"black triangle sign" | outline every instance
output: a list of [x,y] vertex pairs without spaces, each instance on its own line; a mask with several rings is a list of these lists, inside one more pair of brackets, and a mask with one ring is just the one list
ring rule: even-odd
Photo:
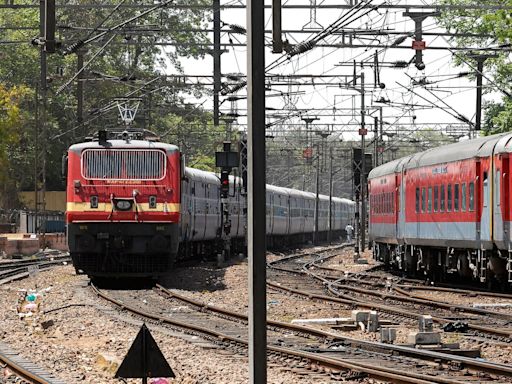
[[169,365],[147,327],[144,323],[116,373],[114,378],[141,378],[145,379],[149,377],[156,378],[154,377],[174,378],[175,374]]

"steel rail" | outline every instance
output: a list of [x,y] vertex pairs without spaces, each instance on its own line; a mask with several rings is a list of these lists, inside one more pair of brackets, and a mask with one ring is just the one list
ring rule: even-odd
[[27,380],[35,384],[53,384],[53,383],[30,371],[22,366],[18,364],[8,357],[0,352],[0,361],[4,363],[14,373],[25,380]]
[[[456,384],[464,382],[459,380],[448,379],[409,372],[405,375],[399,371],[391,368],[381,367],[377,368],[368,364],[358,362],[344,361],[336,359],[324,357],[314,353],[293,350],[288,348],[273,346],[267,346],[267,351],[310,360],[312,362],[330,369],[343,370],[351,370],[365,373],[372,377],[377,379],[390,381],[396,383],[411,383],[420,384],[433,383]],[[121,302],[111,297],[92,285],[92,288],[97,295],[125,310],[151,320],[186,329],[206,335],[220,341],[248,346],[248,341],[213,330],[192,324],[170,319],[163,316],[147,312]]]

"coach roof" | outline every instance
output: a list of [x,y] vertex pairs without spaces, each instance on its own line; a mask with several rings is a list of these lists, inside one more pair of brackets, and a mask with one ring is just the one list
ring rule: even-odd
[[404,163],[408,161],[411,157],[411,155],[407,156],[399,159],[391,161],[373,169],[369,174],[369,179],[373,179],[379,177],[388,175],[397,172],[401,171]]

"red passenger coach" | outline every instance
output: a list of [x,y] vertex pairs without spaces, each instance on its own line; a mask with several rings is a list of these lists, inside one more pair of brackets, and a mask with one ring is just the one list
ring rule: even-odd
[[508,286],[512,281],[512,243],[510,233],[510,191],[512,187],[510,177],[510,153],[512,149],[512,134],[502,134],[463,142],[433,149],[397,160],[374,169],[369,176],[370,219],[369,236],[374,245],[374,256],[388,264],[413,274],[425,275],[438,279],[445,279],[454,274],[465,279],[483,282],[497,281]]
[[67,207],[66,218],[68,229],[68,243],[74,265],[78,272],[94,276],[158,276],[169,271],[176,257],[179,241],[181,159],[179,149],[175,146],[141,137],[142,132],[135,133],[126,131],[110,139],[114,133],[109,132],[109,140],[87,142],[72,145],[68,151],[67,190]]

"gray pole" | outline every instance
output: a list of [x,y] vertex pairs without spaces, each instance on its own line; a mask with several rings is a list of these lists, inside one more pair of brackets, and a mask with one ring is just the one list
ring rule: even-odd
[[[84,58],[85,50],[78,50],[76,54],[77,56],[77,70],[79,73],[77,77],[77,125],[80,126],[83,122],[83,103],[84,99],[83,86],[84,84],[82,80],[83,78],[83,71],[81,71],[84,64]],[[87,132],[85,126],[82,129],[84,139],[87,135]],[[76,132],[74,132],[73,136],[77,136]]]
[[330,154],[330,168],[329,189],[329,211],[328,218],[329,216],[328,227],[328,236],[327,240],[329,244],[330,244],[332,236],[332,206],[333,184],[333,150],[332,145],[329,150]]
[[379,107],[380,112],[379,115],[379,131],[380,129],[379,138],[379,146],[381,146],[381,161],[377,163],[377,165],[385,163],[384,162],[384,151],[383,132],[383,107]]
[[316,187],[315,208],[315,216],[314,235],[313,242],[316,246],[318,243],[318,239],[319,209],[319,185],[320,163],[320,157],[319,146],[317,143],[317,159],[316,180],[316,184],[315,189]]
[[214,39],[213,54],[213,84],[214,91],[213,98],[213,109],[214,107],[213,115],[214,125],[219,126],[219,118],[220,114],[219,109],[219,96],[221,85],[221,56],[220,35],[221,31],[220,6],[220,0],[213,0],[213,28],[214,32],[213,35]]
[[378,165],[378,153],[379,143],[378,124],[378,117],[375,116],[374,119],[374,151],[373,166],[375,169]]
[[281,0],[272,0],[272,14],[273,26],[272,24],[273,46],[272,53],[282,53],[283,49],[282,32],[282,28],[281,5]]
[[266,214],[265,166],[265,62],[264,39],[264,1],[247,0],[247,98],[248,146],[248,244],[249,270],[249,379],[251,384],[263,384],[267,383],[266,328]]
[[[39,126],[40,130],[39,135],[39,148],[40,150],[36,158],[36,162],[38,162],[39,170],[38,180],[40,184],[38,190],[36,193],[36,206],[39,204],[38,212],[41,216],[41,224],[38,231],[41,235],[41,241],[44,250],[45,244],[46,220],[45,191],[46,193],[46,156],[47,138],[46,129],[47,85],[47,53],[43,44],[40,51],[40,81],[41,101],[40,122]],[[45,25],[46,19],[45,14],[46,4],[46,0],[40,0],[40,31],[41,37],[45,36]],[[38,192],[40,192],[40,196],[38,197]],[[36,227],[37,225],[37,216],[36,218]]]
[[362,156],[361,163],[361,177],[360,181],[361,189],[360,196],[361,200],[360,227],[360,251],[364,253],[365,247],[366,214],[365,191],[366,190],[365,186],[366,182],[365,169],[366,168],[365,163],[366,158],[365,151],[366,147],[365,140],[366,133],[364,132],[365,128],[365,80],[364,71],[361,74],[361,130],[362,128],[361,143]]
[[[482,78],[482,73],[484,65],[484,60],[480,59],[481,60],[477,60],[477,87],[476,110],[476,122],[475,131],[481,130],[482,105],[482,87],[483,83]],[[476,132],[474,132],[472,137],[476,137]],[[471,133],[469,138],[472,138]]]

